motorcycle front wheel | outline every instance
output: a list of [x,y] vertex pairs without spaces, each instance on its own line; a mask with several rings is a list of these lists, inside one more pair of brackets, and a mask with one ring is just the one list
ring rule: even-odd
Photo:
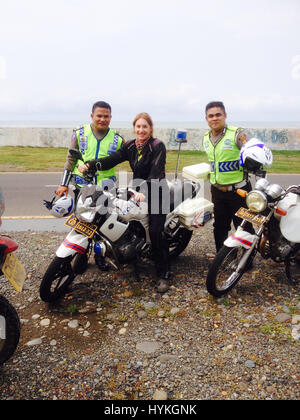
[[13,306],[9,303],[7,299],[0,295],[0,366],[10,358],[14,353],[17,347],[19,341],[20,335],[20,323],[18,315],[16,311]]
[[236,285],[252,262],[254,257],[253,252],[246,263],[245,268],[238,272],[236,271],[239,263],[245,252],[245,249],[241,247],[235,248],[237,247],[232,248],[224,245],[220,250],[214,260],[208,272],[206,283],[207,291],[215,297],[221,297],[228,293]]
[[62,258],[55,256],[44,275],[40,287],[40,296],[43,301],[48,303],[52,303],[63,297],[66,294],[68,287],[72,282],[76,276],[73,271],[71,263],[73,257]]

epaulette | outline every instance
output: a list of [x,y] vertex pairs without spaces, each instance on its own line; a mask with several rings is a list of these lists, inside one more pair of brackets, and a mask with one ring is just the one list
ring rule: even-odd
[[80,130],[84,129],[84,125],[78,127],[72,130],[74,131],[72,132],[76,132]]

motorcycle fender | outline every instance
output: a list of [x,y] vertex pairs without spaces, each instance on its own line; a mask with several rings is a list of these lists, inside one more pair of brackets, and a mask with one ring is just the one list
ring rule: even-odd
[[64,240],[56,252],[56,256],[61,258],[65,258],[69,256],[73,255],[76,253],[85,254],[89,243],[88,238],[83,235],[78,233],[74,231],[71,231]]
[[255,235],[249,233],[249,232],[245,231],[239,227],[236,232],[229,237],[228,238],[224,243],[227,247],[242,247],[246,249],[248,249],[252,247],[254,241]]

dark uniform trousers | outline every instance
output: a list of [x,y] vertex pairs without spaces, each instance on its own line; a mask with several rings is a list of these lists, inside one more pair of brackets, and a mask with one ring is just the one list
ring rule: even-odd
[[[247,208],[245,199],[238,195],[235,190],[225,192],[220,190],[212,185],[211,188],[212,201],[214,205],[214,234],[216,249],[217,253],[223,245],[224,241],[227,239],[229,231],[231,230],[231,223],[233,222],[235,229],[242,223],[242,219],[234,215],[241,206]],[[254,229],[250,223],[247,223],[244,228],[250,233],[254,234]],[[242,190],[250,191],[252,189],[250,181]]]

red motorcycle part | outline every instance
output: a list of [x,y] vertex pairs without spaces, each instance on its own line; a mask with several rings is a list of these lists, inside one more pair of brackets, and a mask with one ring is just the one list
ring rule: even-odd
[[8,237],[4,236],[0,236],[0,251],[2,250],[4,251],[4,255],[14,252],[18,247],[18,244]]

